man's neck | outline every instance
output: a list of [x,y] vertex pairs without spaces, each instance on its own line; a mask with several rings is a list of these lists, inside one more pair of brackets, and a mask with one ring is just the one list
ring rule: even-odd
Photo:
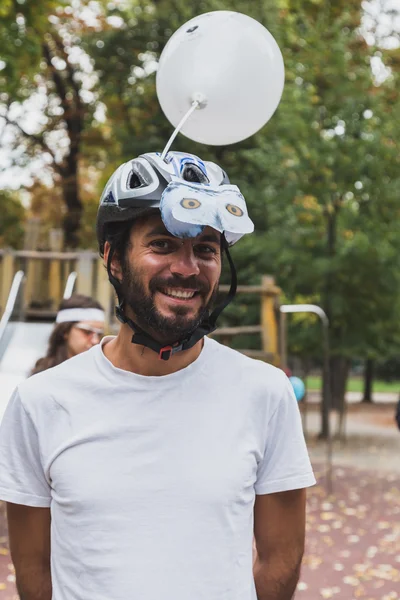
[[156,352],[147,347],[132,343],[132,331],[127,324],[123,324],[116,338],[103,346],[103,351],[106,357],[115,367],[141,375],[148,376],[161,376],[170,374],[178,371],[186,367],[196,360],[200,354],[205,340],[201,340],[188,350],[178,352],[170,357],[168,361],[161,360]]

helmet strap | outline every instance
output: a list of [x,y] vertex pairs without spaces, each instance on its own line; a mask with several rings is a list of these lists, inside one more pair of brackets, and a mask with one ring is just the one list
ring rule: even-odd
[[223,235],[221,243],[222,248],[225,252],[230,267],[231,279],[230,289],[227,295],[224,299],[214,310],[210,315],[206,315],[198,326],[190,335],[183,339],[168,345],[163,345],[153,338],[125,314],[124,303],[121,286],[121,282],[112,275],[111,270],[111,263],[115,248],[115,244],[111,243],[107,263],[107,270],[110,283],[113,285],[118,298],[118,304],[116,307],[116,316],[120,322],[129,326],[134,333],[131,342],[135,344],[147,347],[156,352],[161,360],[168,360],[174,354],[178,352],[190,349],[205,336],[215,331],[217,326],[216,321],[222,312],[235,297],[237,286],[237,275],[235,267],[229,251],[225,237]]

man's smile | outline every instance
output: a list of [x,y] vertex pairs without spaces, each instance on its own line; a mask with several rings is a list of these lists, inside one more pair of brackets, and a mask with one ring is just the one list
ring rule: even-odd
[[169,301],[180,304],[191,304],[195,302],[195,300],[201,296],[197,290],[180,288],[170,287],[163,288],[158,288],[157,292]]

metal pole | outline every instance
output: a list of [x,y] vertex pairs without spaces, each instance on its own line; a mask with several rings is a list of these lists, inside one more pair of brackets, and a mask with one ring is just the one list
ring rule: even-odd
[[281,367],[283,370],[287,369],[287,321],[285,313],[281,313],[279,325],[280,333],[280,341]]
[[307,375],[307,371],[305,368],[303,371],[303,375],[305,387],[305,393],[303,401],[304,410],[303,411],[303,427],[306,439],[308,436],[308,396]]
[[328,414],[327,441],[327,447],[326,445],[327,455],[326,459],[327,461],[327,489],[329,494],[333,493],[332,467],[333,459],[333,453],[332,434],[330,421],[331,409],[331,391],[330,368],[330,356],[329,333],[329,323],[327,318],[322,321],[323,326],[324,348],[324,367],[326,380],[325,391],[324,389],[325,396],[326,410]]
[[325,402],[325,408],[327,413],[326,432],[327,436],[326,445],[326,467],[327,489],[328,493],[332,495],[333,489],[333,468],[332,470],[333,454],[332,437],[330,424],[331,402],[330,375],[330,356],[329,333],[329,321],[327,316],[323,309],[317,305],[305,304],[297,305],[282,305],[280,308],[281,315],[288,313],[299,313],[301,312],[317,314],[322,322],[323,328],[323,345],[324,363],[325,387],[322,391],[323,395],[322,401]]

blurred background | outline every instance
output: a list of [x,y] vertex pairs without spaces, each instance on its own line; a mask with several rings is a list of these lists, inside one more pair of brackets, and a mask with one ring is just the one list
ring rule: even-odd
[[[310,542],[298,598],[400,599],[400,535],[395,505],[399,506],[399,438],[393,416],[400,388],[400,87],[400,4],[394,0],[231,0],[212,0],[189,3],[182,0],[71,0],[2,0],[0,12],[0,314],[4,314],[14,275],[23,269],[25,286],[18,310],[25,321],[52,321],[71,272],[76,273],[76,291],[98,297],[109,312],[109,330],[113,329],[111,292],[96,254],[95,217],[102,188],[117,165],[141,153],[163,149],[173,129],[159,107],[154,84],[158,58],[169,37],[182,23],[203,12],[225,9],[246,13],[264,24],[278,41],[285,63],[285,86],[282,101],[270,122],[254,136],[234,146],[216,147],[199,145],[179,135],[172,148],[192,152],[221,165],[246,198],[257,231],[232,249],[241,285],[245,286],[222,320],[221,341],[283,367],[279,309],[282,304],[311,304],[321,306],[329,321],[329,378],[324,367],[324,349],[320,320],[313,314],[299,313],[287,318],[287,358],[284,366],[304,380],[307,393],[300,403],[309,446],[320,482],[310,502]],[[334,490],[326,488],[324,442],[329,436],[324,418],[328,409],[334,426],[336,412],[347,420],[334,443],[336,465]],[[373,536],[373,526],[361,533],[359,520],[376,510],[376,537],[362,544],[363,534]],[[4,564],[4,600],[12,597],[12,568]],[[369,501],[355,498],[361,485]],[[327,386],[332,410],[323,401]],[[237,71],[238,90],[242,74]],[[390,528],[392,539],[384,538]]]

